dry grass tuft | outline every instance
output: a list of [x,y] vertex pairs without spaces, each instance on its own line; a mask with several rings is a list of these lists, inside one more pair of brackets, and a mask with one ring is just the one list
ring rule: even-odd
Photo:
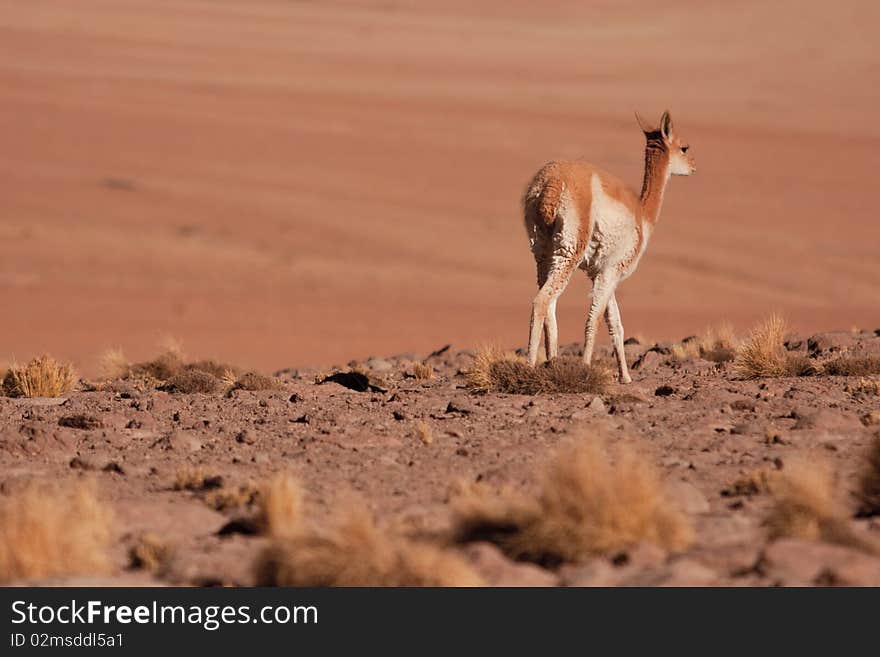
[[876,433],[873,438],[866,455],[864,463],[858,479],[855,497],[857,504],[857,515],[861,517],[870,517],[880,515],[880,433]]
[[484,582],[463,557],[454,552],[429,543],[416,541],[381,531],[367,511],[351,511],[328,526],[316,529],[305,529],[285,540],[275,541],[261,553],[255,565],[256,585],[264,586],[324,587],[328,586],[387,587],[436,587],[483,586]]
[[425,381],[433,379],[435,373],[432,365],[425,363],[417,362],[412,365],[411,372],[412,378]]
[[280,381],[274,377],[265,375],[255,371],[249,371],[236,378],[232,386],[232,390],[262,391],[269,390],[277,390],[281,388]]
[[673,358],[677,360],[686,360],[692,358],[701,358],[718,363],[732,361],[736,353],[737,338],[731,325],[726,323],[716,327],[710,327],[701,336],[673,345],[671,349]]
[[13,364],[5,374],[2,385],[4,393],[10,397],[54,397],[73,389],[76,381],[74,370],[70,364],[57,361],[47,354],[29,361],[26,365]]
[[98,384],[99,389],[113,389],[118,386],[114,382],[124,381],[142,390],[160,388],[170,392],[191,393],[212,393],[224,386],[228,387],[234,385],[239,377],[239,370],[234,366],[212,360],[203,360],[187,363],[178,342],[168,341],[162,351],[153,360],[137,363],[130,363],[125,357],[121,349],[111,349],[104,353],[99,361],[103,382]]
[[221,488],[223,484],[223,480],[222,476],[208,473],[201,467],[185,467],[177,471],[173,485],[173,490],[187,490],[196,492]]
[[749,496],[767,493],[770,492],[773,478],[779,476],[778,470],[767,467],[762,467],[750,471],[734,479],[729,486],[721,491],[722,495],[726,497]]
[[416,434],[423,444],[428,445],[432,444],[434,440],[434,436],[432,428],[427,422],[420,420],[415,425]]
[[278,537],[288,536],[296,533],[301,524],[304,504],[302,489],[297,480],[291,475],[284,473],[275,476],[264,485],[257,501],[259,509],[258,513],[259,523],[266,533]]
[[251,506],[259,501],[261,494],[260,490],[251,484],[243,484],[235,487],[225,487],[209,491],[204,498],[205,503],[216,510],[223,512],[242,509]]
[[546,393],[582,393],[603,394],[612,380],[611,371],[603,367],[585,365],[580,358],[562,356],[532,367],[521,357],[493,348],[484,348],[476,354],[472,368],[466,373],[467,385],[471,391],[480,393],[491,392],[532,395]]
[[809,358],[803,355],[787,353],[784,344],[784,340],[787,329],[786,323],[781,316],[774,314],[762,323],[755,327],[737,349],[734,361],[734,369],[739,376],[746,379],[809,375],[817,373],[817,369]]
[[153,572],[163,570],[169,566],[174,556],[175,551],[172,545],[164,541],[156,535],[151,533],[146,533],[137,537],[134,543],[129,550],[129,567],[133,569],[145,570]]
[[511,558],[551,566],[567,562],[580,562],[593,556],[614,553],[641,542],[651,542],[671,551],[683,550],[692,542],[693,533],[689,519],[669,503],[658,471],[635,452],[626,448],[615,449],[612,459],[602,441],[593,439],[581,441],[561,451],[542,477],[538,494],[534,497],[506,490],[494,495],[479,487],[468,488],[454,503],[454,537],[457,542],[492,541]]
[[160,389],[173,393],[192,394],[197,393],[210,394],[218,391],[221,387],[221,383],[219,379],[210,373],[198,370],[188,369],[180,372],[169,378],[167,382]]
[[837,376],[867,376],[880,374],[880,356],[841,356],[823,363],[823,373],[828,375]]
[[98,364],[100,377],[106,381],[126,378],[131,374],[131,364],[125,356],[123,350],[118,347],[106,350],[99,358]]
[[[368,511],[355,507],[319,525],[307,522],[303,515],[301,491],[290,477],[274,479],[268,487],[267,503],[281,505],[267,510],[268,527],[273,541],[259,555],[255,564],[255,577],[257,586],[478,586],[484,583],[463,558],[456,553],[438,546],[409,539],[380,529]],[[276,503],[270,502],[277,495]]]
[[861,550],[870,553],[879,553],[878,546],[855,533],[849,525],[842,508],[836,499],[834,473],[828,464],[803,461],[795,461],[787,464],[780,476],[772,479],[770,489],[774,502],[765,520],[770,540],[781,538],[794,538],[832,543]]
[[102,573],[108,569],[107,549],[110,539],[112,516],[97,498],[94,484],[90,482],[56,488],[32,484],[17,494],[7,497],[0,497],[0,583],[65,575],[81,575]]

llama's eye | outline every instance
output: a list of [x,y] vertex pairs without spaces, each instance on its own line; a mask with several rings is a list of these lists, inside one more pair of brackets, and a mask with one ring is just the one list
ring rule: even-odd
[[681,152],[684,153],[688,152],[689,146],[682,146],[681,148]]

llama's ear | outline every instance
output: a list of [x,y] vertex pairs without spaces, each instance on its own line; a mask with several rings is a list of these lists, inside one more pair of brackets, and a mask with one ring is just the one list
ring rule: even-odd
[[669,140],[672,134],[673,130],[673,125],[672,121],[671,116],[668,110],[663,112],[660,122],[660,130],[662,135],[664,139]]
[[655,131],[642,117],[637,111],[634,113],[637,122],[639,126],[643,133],[648,134]]

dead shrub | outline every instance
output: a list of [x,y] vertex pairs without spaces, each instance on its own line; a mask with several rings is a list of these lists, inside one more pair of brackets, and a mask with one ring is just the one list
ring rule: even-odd
[[730,485],[721,491],[721,494],[726,497],[751,496],[760,494],[769,493],[772,479],[778,475],[778,470],[764,467],[749,471],[733,480]]
[[274,377],[265,375],[255,371],[249,371],[236,378],[230,391],[235,390],[257,391],[276,390],[281,388],[280,382]]
[[828,361],[824,362],[822,368],[824,374],[834,376],[867,376],[880,374],[880,356],[850,356],[841,356]]
[[737,340],[732,325],[725,323],[717,327],[710,327],[700,336],[685,340],[671,347],[671,354],[675,360],[685,360],[693,358],[702,358],[709,361],[719,363],[731,361],[735,358]]
[[297,480],[290,474],[283,473],[273,477],[262,488],[258,501],[258,522],[265,533],[274,536],[287,536],[296,533],[302,520],[303,506],[303,497],[302,490]]
[[453,503],[453,537],[456,542],[487,541],[494,543],[511,558],[552,567],[567,562],[580,562],[597,555],[605,555],[623,550],[641,542],[652,542],[665,549],[675,551],[683,549],[691,543],[693,533],[689,519],[672,505],[666,496],[658,471],[630,448],[619,448],[611,455],[601,440],[585,439],[562,450],[551,463],[541,478],[537,495],[533,496],[508,490],[494,494],[479,486],[467,488]]
[[245,508],[257,503],[260,498],[261,493],[256,487],[251,484],[243,484],[235,487],[224,487],[210,491],[205,495],[204,500],[207,505],[216,510],[222,512],[237,510]]
[[144,533],[136,538],[129,550],[129,567],[133,569],[145,570],[153,572],[161,571],[169,566],[174,556],[175,551],[172,545],[164,541],[154,533]]
[[221,381],[210,373],[197,370],[184,370],[169,378],[167,382],[159,388],[170,393],[192,394],[197,393],[210,394],[218,391],[221,386]]
[[477,393],[492,392],[531,395],[550,393],[582,393],[601,394],[606,391],[611,380],[611,371],[603,367],[585,365],[580,358],[567,356],[559,357],[533,367],[523,358],[492,348],[481,349],[476,355],[473,364],[466,374],[467,384],[470,390]]
[[97,385],[101,389],[115,389],[113,381],[124,381],[140,389],[164,389],[170,392],[191,393],[209,393],[217,391],[223,383],[231,387],[236,381],[239,374],[239,369],[231,365],[211,360],[203,360],[187,363],[179,344],[170,340],[161,352],[153,360],[137,363],[130,363],[125,357],[121,349],[111,349],[104,353],[100,360],[100,368],[104,382]]
[[175,479],[172,486],[173,490],[186,490],[196,492],[221,488],[223,484],[223,477],[220,475],[210,474],[201,467],[185,467],[177,471],[175,475]]
[[30,361],[25,365],[13,364],[7,371],[4,377],[2,385],[4,393],[10,397],[54,397],[72,390],[76,381],[75,375],[72,365],[57,361],[50,356],[44,355]]
[[415,425],[416,434],[423,444],[428,445],[432,444],[434,439],[433,431],[431,427],[427,422],[420,420]]
[[858,478],[857,485],[854,495],[857,503],[857,516],[862,517],[870,517],[880,515],[880,433],[876,433],[873,438],[866,454],[862,468]]
[[380,529],[370,513],[357,506],[339,513],[322,523],[309,522],[304,518],[301,490],[290,477],[274,479],[267,488],[265,515],[272,542],[259,555],[254,566],[256,585],[261,586],[478,586],[484,583],[462,557],[451,551],[432,544],[416,541]]
[[412,365],[411,372],[411,377],[423,381],[427,381],[434,378],[434,370],[432,365],[425,363],[417,362]]
[[255,568],[256,585],[261,586],[323,587],[328,586],[385,587],[440,587],[481,586],[485,583],[459,554],[430,543],[420,542],[383,532],[365,510],[360,513],[350,512],[332,521],[329,526],[305,531],[282,541],[275,541],[259,555]]
[[93,482],[56,486],[32,484],[14,495],[0,498],[0,583],[65,575],[87,575],[103,573],[108,569],[107,551],[110,539],[112,515],[98,500]]
[[834,473],[828,464],[803,461],[788,462],[780,475],[771,480],[770,491],[774,499],[765,521],[769,539],[790,538],[827,542],[854,548],[870,553],[879,553],[878,546],[855,533],[849,525],[843,510],[836,497]]
[[804,376],[817,373],[817,368],[809,358],[801,354],[789,354],[784,345],[784,339],[788,328],[782,316],[774,314],[752,330],[748,336],[737,348],[734,363],[734,369],[739,376],[746,379],[794,376]]

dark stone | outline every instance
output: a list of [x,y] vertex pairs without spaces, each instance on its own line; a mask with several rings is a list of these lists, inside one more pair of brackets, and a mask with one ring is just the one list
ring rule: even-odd
[[103,424],[100,419],[94,417],[81,414],[71,415],[61,417],[58,422],[59,426],[84,430],[91,430],[103,427]]
[[655,396],[659,396],[664,397],[674,394],[676,390],[672,387],[668,385],[662,385],[655,389]]
[[72,469],[91,470],[95,470],[95,465],[89,460],[80,456],[76,456],[70,460],[69,465]]
[[384,393],[388,391],[372,383],[367,375],[361,372],[355,371],[348,372],[337,372],[328,376],[321,381],[322,384],[328,382],[333,382],[355,391],[362,392],[370,391]]
[[756,408],[756,401],[749,399],[738,399],[733,401],[730,405],[733,410],[742,411],[754,411]]

